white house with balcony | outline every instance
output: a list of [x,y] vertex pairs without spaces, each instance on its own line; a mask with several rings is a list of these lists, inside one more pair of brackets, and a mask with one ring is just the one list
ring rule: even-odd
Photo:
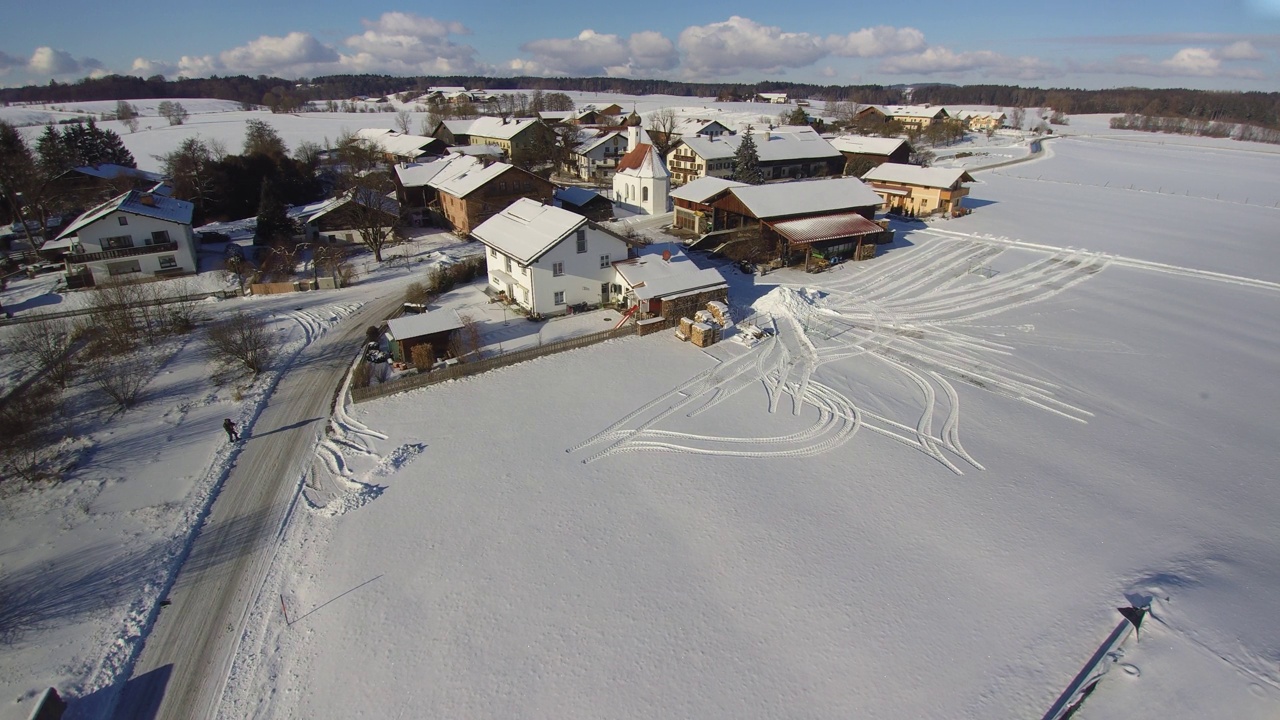
[[194,207],[192,203],[146,192],[129,191],[82,214],[42,250],[64,249],[69,274],[80,274],[82,268],[90,273],[95,284],[111,280],[137,279],[194,273],[198,270],[191,222]]
[[549,315],[566,312],[569,306],[584,303],[594,305],[622,301],[624,291],[614,267],[615,262],[628,259],[630,244],[622,237],[577,214],[522,197],[474,229],[471,235],[485,245],[489,280],[492,291],[499,292],[532,314]]

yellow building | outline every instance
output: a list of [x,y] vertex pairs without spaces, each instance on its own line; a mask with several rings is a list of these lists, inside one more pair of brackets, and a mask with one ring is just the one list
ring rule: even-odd
[[963,214],[961,199],[969,193],[962,183],[975,181],[964,169],[929,168],[893,163],[885,163],[867,172],[862,178],[882,199],[882,208],[892,211],[908,211],[918,216],[940,213],[953,216]]

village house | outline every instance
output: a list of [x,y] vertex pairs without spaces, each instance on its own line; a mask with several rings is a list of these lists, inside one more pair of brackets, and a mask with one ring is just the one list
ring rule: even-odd
[[896,121],[909,130],[923,130],[933,123],[947,120],[951,118],[944,107],[939,106],[924,105],[914,106],[876,106],[872,105],[862,109],[857,113],[856,118],[859,122],[884,123]]
[[670,192],[674,207],[673,227],[701,235],[716,230],[714,223],[714,208],[708,203],[711,199],[717,197],[726,190],[733,187],[745,187],[747,184],[723,178],[706,176],[699,178]]
[[626,154],[628,147],[627,134],[617,130],[584,130],[579,134],[584,140],[573,153],[576,161],[575,173],[580,179],[599,182],[610,178],[615,170],[620,159]]
[[761,92],[755,94],[755,101],[773,104],[789,104],[790,100],[786,93],[781,93]]
[[[783,126],[762,131],[752,131],[759,158],[759,166],[766,181],[841,175],[845,164],[844,156],[812,128],[805,126]],[[667,155],[668,165],[674,185],[682,185],[704,176],[728,178],[732,176],[736,165],[736,152],[745,134],[735,134],[709,138],[698,136],[682,138]]]
[[[346,242],[358,242],[362,224],[367,222],[371,228],[374,222],[387,231],[392,231],[401,226],[400,205],[395,198],[381,195],[374,191],[353,189],[333,198],[291,210],[288,215],[296,224],[306,240],[311,242],[326,236],[331,241],[340,239]],[[351,205],[356,205],[368,210],[352,209]]]
[[890,242],[893,234],[875,220],[875,211],[881,203],[881,197],[858,178],[839,178],[752,186],[729,187],[706,201],[712,208],[714,230],[695,244],[700,247],[719,250],[739,259],[764,260],[779,259],[788,265],[803,261],[808,268],[814,256],[823,262],[836,257],[860,259],[874,255],[874,245]]
[[98,204],[129,190],[134,190],[167,196],[171,194],[171,189],[160,174],[131,167],[108,163],[94,166],[82,166],[69,169],[52,179],[49,191],[80,208]]
[[528,149],[540,140],[550,140],[551,130],[538,118],[514,119],[483,116],[467,120],[445,120],[435,128],[433,136],[452,146],[463,145],[489,145],[499,147],[507,159]]
[[396,197],[410,225],[418,227],[428,224],[431,209],[439,210],[438,192],[430,183],[439,176],[441,180],[485,166],[482,159],[460,154],[451,154],[443,158],[421,163],[398,163],[393,168],[393,178],[396,185]]
[[722,274],[716,268],[701,268],[684,253],[680,245],[672,243],[661,243],[640,247],[633,257],[614,263],[626,308],[635,308],[634,318],[640,326],[641,333],[678,325],[680,318],[692,316],[698,310],[705,309],[709,302],[728,302],[728,285]]
[[490,288],[534,316],[565,313],[571,306],[585,303],[591,305],[621,302],[624,297],[613,262],[628,259],[631,245],[626,239],[580,215],[523,197],[475,228],[471,235],[485,245]]
[[885,164],[864,173],[863,178],[882,199],[882,205],[892,212],[908,211],[917,216],[939,213],[953,216],[963,214],[961,199],[969,193],[962,183],[975,181],[964,169],[926,168],[911,165]]
[[444,142],[436,138],[432,137],[405,134],[388,129],[365,128],[356,131],[356,137],[368,142],[382,154],[384,160],[390,163],[419,161],[424,158],[442,156],[448,151]]
[[472,232],[476,227],[520,198],[530,198],[539,202],[551,203],[555,186],[548,180],[529,172],[506,163],[493,163],[486,166],[482,162],[480,167],[473,166],[462,173],[445,177],[439,175],[427,183],[437,191],[441,213],[457,234],[464,236]]
[[670,131],[666,133],[652,128],[646,130],[653,140],[659,143],[670,140],[669,145],[682,138],[698,136],[712,138],[734,134],[732,130],[718,121],[694,118],[687,118],[677,121]]
[[964,125],[965,129],[975,132],[993,132],[1004,127],[1007,119],[1007,114],[1000,112],[961,111],[955,115]]
[[450,353],[452,341],[456,332],[464,326],[456,310],[448,309],[405,315],[387,320],[384,324],[384,334],[387,339],[392,359],[398,362],[413,362],[413,351],[415,347],[426,345],[431,347],[431,354],[434,359],[443,359]]
[[191,221],[194,208],[192,203],[146,192],[128,191],[80,215],[58,237],[46,244],[44,250],[63,250],[69,279],[74,275],[95,284],[115,279],[170,276],[198,272]]
[[843,155],[846,160],[845,173],[859,175],[867,169],[885,163],[909,163],[912,149],[909,143],[904,139],[847,135],[842,135],[830,140],[831,145]]
[[661,157],[653,146],[639,141],[639,128],[631,127],[631,150],[619,160],[613,178],[614,201],[630,210],[650,215],[662,214],[669,210],[670,176]]

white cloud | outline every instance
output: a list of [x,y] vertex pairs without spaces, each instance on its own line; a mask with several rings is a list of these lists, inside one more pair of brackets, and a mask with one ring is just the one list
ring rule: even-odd
[[176,74],[177,66],[166,62],[148,59],[139,57],[134,60],[131,67],[131,74],[145,78],[156,75],[169,76]]
[[219,60],[224,67],[234,71],[277,73],[286,72],[298,66],[335,62],[339,60],[339,54],[308,33],[294,32],[282,37],[262,36],[245,45],[219,53]]
[[990,50],[955,52],[939,45],[914,54],[888,58],[880,63],[878,70],[891,74],[914,74],[925,75],[941,73],[955,73],[976,72],[985,76],[1005,77],[1023,80],[1034,80],[1057,74],[1058,70],[1048,62],[1030,56],[1010,57]]
[[617,35],[598,33],[591,29],[585,29],[574,38],[564,39],[560,38],[540,39],[523,44],[520,49],[533,55],[531,60],[511,61],[511,68],[523,74],[586,76],[593,75],[627,76],[642,71],[669,70],[679,62],[675,47],[668,38],[654,31],[645,31],[633,34],[625,40]]
[[914,28],[897,28],[889,26],[877,26],[872,28],[866,28],[841,36],[832,36],[827,39],[827,44],[833,54],[842,56],[855,57],[878,57],[886,55],[914,52],[925,47],[924,33]]
[[733,16],[726,21],[700,26],[690,26],[681,32],[678,42],[679,48],[684,52],[686,68],[694,75],[731,75],[746,70],[762,70],[768,72],[777,72],[784,68],[805,67],[826,56],[829,52],[823,40],[811,34],[782,32],[780,28],[761,25],[747,18]]
[[342,55],[341,62],[343,69],[364,72],[443,74],[467,74],[485,71],[485,67],[477,61],[475,49],[469,45],[454,43],[449,36],[470,34],[470,30],[460,23],[442,21],[434,18],[399,12],[387,12],[375,20],[363,20],[365,33],[348,37],[343,44],[356,52],[352,55]]
[[80,71],[82,65],[67,52],[46,46],[42,46],[35,50],[27,63],[28,70],[35,74],[48,75],[62,75]]
[[[1265,76],[1256,68],[1240,67],[1224,63],[1220,51],[1198,47],[1189,47],[1178,50],[1172,57],[1157,61],[1145,56],[1120,56],[1108,62],[1084,64],[1072,69],[1081,72],[1112,74],[1129,74],[1159,77],[1183,77],[1261,79]],[[1232,52],[1240,52],[1239,47]]]
[[179,76],[190,77],[202,77],[222,71],[219,61],[211,55],[203,56],[181,56],[178,65]]
[[1216,57],[1227,60],[1258,60],[1264,57],[1263,53],[1256,49],[1254,45],[1248,40],[1239,40],[1216,51]]

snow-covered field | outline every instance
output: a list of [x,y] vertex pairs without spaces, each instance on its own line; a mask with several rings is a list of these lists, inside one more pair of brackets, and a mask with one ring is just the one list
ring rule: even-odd
[[[1115,132],[1073,117],[1074,137],[1049,141],[1043,158],[975,175],[970,217],[900,227],[899,240],[876,260],[813,275],[783,270],[758,279],[732,273],[734,315],[768,324],[777,334],[752,349],[725,342],[704,352],[666,334],[619,340],[337,411],[341,440],[316,446],[320,475],[306,493],[311,511],[294,515],[243,636],[221,706],[222,717],[1041,717],[1117,622],[1116,606],[1153,598],[1153,615],[1078,718],[1275,717],[1280,711],[1280,631],[1273,598],[1280,592],[1280,457],[1271,430],[1280,402],[1280,260],[1276,247],[1278,156],[1265,146]],[[109,418],[79,441],[91,450],[68,482],[46,488],[3,487],[1,546],[0,717],[25,717],[31,692],[52,684],[74,696],[73,716],[96,717],[141,640],[138,635],[199,508],[229,467],[218,422],[234,416],[249,430],[266,384],[235,399],[234,388],[213,386],[194,342],[176,347],[138,408]],[[242,307],[273,316],[288,356],[362,303],[416,279],[413,262],[372,272],[350,290],[209,303],[209,314]],[[181,132],[222,133],[233,148],[244,132],[239,111],[193,115],[188,125],[123,135],[136,156],[169,151]],[[255,114],[278,126],[291,145],[390,116],[319,117],[306,136],[310,116]]]

